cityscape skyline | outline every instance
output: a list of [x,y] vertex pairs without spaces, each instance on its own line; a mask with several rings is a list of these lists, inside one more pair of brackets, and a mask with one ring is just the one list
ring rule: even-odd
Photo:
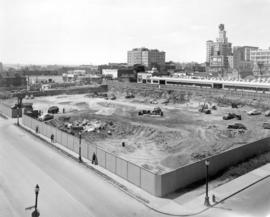
[[225,2],[212,0],[200,1],[196,0],[186,1],[155,1],[151,0],[145,1],[139,0],[126,3],[119,0],[86,1],[82,0],[75,4],[73,0],[65,1],[45,1],[47,2],[29,0],[22,2],[16,0],[12,1],[1,0],[0,18],[0,27],[4,33],[0,35],[0,59],[2,63],[39,64],[100,64],[110,62],[126,62],[126,52],[135,47],[145,47],[166,51],[166,60],[181,62],[195,61],[200,63],[205,62],[205,41],[212,39],[216,34],[216,28],[220,23],[224,23],[233,46],[256,46],[266,50],[270,45],[269,40],[270,30],[266,28],[269,18],[270,0],[240,0],[236,2],[231,0]]

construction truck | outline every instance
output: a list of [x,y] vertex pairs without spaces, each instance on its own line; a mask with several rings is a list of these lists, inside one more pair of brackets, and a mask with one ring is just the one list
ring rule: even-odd
[[127,92],[125,98],[128,98],[126,99],[131,98],[135,98],[135,97],[131,92]]
[[160,107],[155,107],[152,111],[148,110],[142,110],[138,112],[139,117],[140,116],[144,115],[157,116],[163,116],[163,112]]
[[211,114],[211,110],[209,108],[208,110],[208,105],[205,101],[204,104],[200,106],[199,111],[200,112],[207,114]]

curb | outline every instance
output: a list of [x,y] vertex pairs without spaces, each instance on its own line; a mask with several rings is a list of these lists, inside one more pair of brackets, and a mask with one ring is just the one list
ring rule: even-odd
[[[210,207],[206,207],[200,211],[194,213],[184,214],[175,214],[161,211],[151,206],[149,200],[145,199],[139,195],[136,194],[128,189],[127,187],[120,183],[115,180],[106,174],[103,173],[94,167],[83,161],[84,162],[79,162],[77,158],[73,155],[61,148],[48,141],[48,140],[44,138],[38,134],[34,133],[31,129],[29,129],[21,124],[20,125],[14,124],[16,126],[28,132],[37,138],[38,138],[44,142],[49,146],[61,152],[67,156],[78,162],[80,164],[90,169],[102,177],[110,183],[115,186],[120,190],[136,200],[148,208],[158,213],[170,216],[193,216],[198,215],[212,208],[237,194],[266,179],[270,177],[270,175],[263,177],[248,185],[220,200],[214,204],[209,206]],[[0,115],[1,117],[1,112]]]
[[8,118],[9,120],[8,116],[7,116],[4,114],[0,112],[0,117],[1,117],[7,120]]

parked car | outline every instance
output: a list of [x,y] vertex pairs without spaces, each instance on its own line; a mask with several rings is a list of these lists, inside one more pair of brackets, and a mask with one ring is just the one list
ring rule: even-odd
[[252,110],[247,112],[248,115],[260,115],[261,113],[262,112],[256,109],[254,109]]
[[234,123],[236,124],[228,125],[228,127],[226,128],[231,129],[242,129],[247,130],[246,126],[240,123]]
[[268,111],[265,111],[264,115],[267,117],[270,116],[270,110],[266,110]]
[[270,123],[263,123],[263,128],[266,129],[270,129]]
[[55,117],[51,114],[45,114],[41,115],[38,119],[38,120],[43,121],[45,121],[53,119]]
[[57,114],[59,112],[59,108],[56,106],[52,106],[48,109],[48,113],[55,114]]
[[227,115],[223,116],[223,120],[229,120],[235,118],[239,120],[243,119],[242,118],[241,115],[238,115],[234,113],[228,113]]
[[150,103],[151,104],[157,104],[159,103],[155,100],[151,100]]

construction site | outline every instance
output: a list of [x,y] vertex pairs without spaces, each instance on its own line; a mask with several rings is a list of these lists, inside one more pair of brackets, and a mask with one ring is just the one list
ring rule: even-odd
[[105,150],[157,174],[163,174],[183,166],[220,153],[227,150],[265,138],[270,135],[270,120],[267,102],[259,100],[236,97],[230,97],[223,95],[202,95],[189,91],[175,91],[171,90],[165,91],[158,90],[154,91],[141,90],[141,91],[125,88],[111,87],[108,92],[96,92],[84,94],[47,96],[24,99],[24,103],[33,103],[33,108],[45,114],[52,105],[58,107],[59,111],[52,119],[45,122],[73,135],[81,134],[83,139]]

